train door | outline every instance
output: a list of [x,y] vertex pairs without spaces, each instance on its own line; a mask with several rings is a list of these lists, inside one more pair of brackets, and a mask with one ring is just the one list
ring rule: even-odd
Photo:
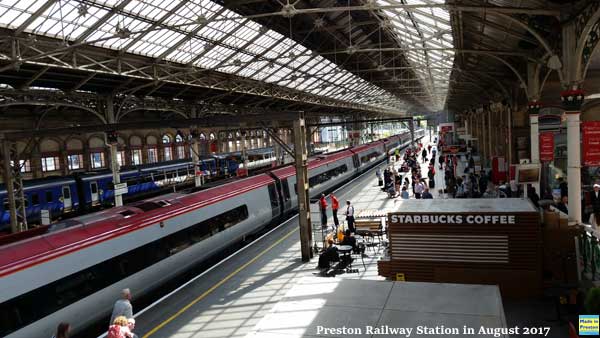
[[98,185],[96,181],[92,181],[94,182],[90,182],[91,203],[93,205],[95,205],[99,203],[99,192]]
[[283,180],[282,181],[283,196],[284,204],[284,210],[290,210],[292,205],[291,197],[290,192],[289,186],[287,178]]
[[270,202],[272,210],[272,216],[274,217],[278,217],[281,213],[281,207],[280,207],[278,194],[276,189],[275,184],[269,184],[268,186],[268,190]]
[[68,211],[71,210],[72,206],[72,202],[71,191],[69,186],[64,186],[62,187],[62,191],[63,205],[64,211]]
[[355,168],[359,168],[360,166],[360,162],[358,156],[358,154],[353,154],[353,158],[352,156],[354,166]]

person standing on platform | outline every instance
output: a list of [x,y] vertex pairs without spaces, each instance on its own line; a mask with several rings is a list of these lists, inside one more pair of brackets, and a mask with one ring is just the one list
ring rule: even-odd
[[346,215],[346,220],[348,224],[348,230],[349,228],[352,233],[355,233],[354,218],[354,207],[352,206],[350,201],[346,201],[347,207],[345,215]]
[[400,195],[402,199],[409,199],[409,195],[408,191],[407,186],[403,186],[402,189],[401,193]]
[[430,165],[429,168],[427,175],[429,179],[429,187],[430,189],[434,189],[435,187],[435,167],[434,165]]
[[322,227],[326,227],[327,225],[327,202],[324,194],[321,194],[321,197],[319,201],[319,205],[321,213],[321,221]]
[[382,172],[380,168],[377,168],[376,173],[376,175],[378,179],[378,186],[383,186],[383,181]]
[[133,316],[132,306],[130,301],[132,297],[130,289],[126,288],[121,291],[121,299],[117,300],[114,305],[113,310],[110,321],[111,326],[115,319],[120,316],[124,316],[127,318],[132,318]]
[[590,217],[590,224],[596,225],[597,226],[600,219],[600,184],[594,184],[593,187],[593,191],[591,192],[591,196],[592,214]]
[[423,149],[422,154],[422,162],[425,163],[427,162],[427,157],[428,153],[426,149]]
[[421,195],[425,189],[425,187],[422,181],[418,179],[417,180],[414,187],[414,194],[416,199],[421,199]]
[[422,194],[422,199],[433,199],[433,197],[429,190],[430,189],[426,187],[423,193]]
[[339,202],[336,196],[332,193],[330,195],[330,199],[332,204],[332,208],[333,218],[335,229],[335,233],[337,234],[339,223],[339,221],[337,215],[339,207]]
[[567,182],[565,182],[563,177],[559,177],[558,179],[560,191],[561,191],[561,198],[565,196],[568,196],[568,189]]
[[564,196],[560,199],[562,200],[556,205],[556,209],[557,209],[564,213],[568,215],[568,196]]

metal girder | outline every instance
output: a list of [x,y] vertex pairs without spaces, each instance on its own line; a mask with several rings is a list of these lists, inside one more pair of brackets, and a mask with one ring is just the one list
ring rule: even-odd
[[[92,47],[88,55],[88,48],[82,47],[75,51],[78,61],[74,63],[74,58],[69,58],[59,64],[56,60],[45,58],[31,64],[60,69],[75,69],[87,72],[91,74],[109,74],[138,80],[145,79],[152,85],[157,81],[226,91],[260,96],[266,96],[281,99],[325,106],[340,107],[365,111],[373,110],[380,113],[395,113],[390,110],[361,104],[341,101],[296,90],[241,77],[220,73],[210,72],[202,69],[169,63],[159,63],[152,66],[153,72],[149,72],[149,64],[138,56],[102,54],[94,53]],[[11,52],[3,47],[0,51],[0,57],[3,53],[5,60],[10,60],[9,56],[4,53]],[[47,48],[52,49],[53,45],[43,44]],[[130,89],[128,85],[124,88]]]
[[[159,55],[156,59],[159,60],[164,58],[170,54],[182,45],[194,37],[200,30],[208,25],[208,20],[202,24],[198,24],[198,26],[188,33],[181,39],[173,44],[169,48]],[[219,12],[215,13],[215,16],[219,16],[226,8],[222,7]],[[193,61],[189,62],[193,64]],[[225,35],[228,36],[230,35]]]
[[47,10],[57,2],[59,0],[47,0],[43,5],[26,19],[19,27],[15,29],[14,35],[19,36],[23,31],[27,29],[27,27],[37,19]]
[[44,67],[25,82],[17,87],[19,88],[17,89],[23,89],[28,87],[34,82],[47,72],[47,71],[51,68],[47,66],[45,67]]
[[86,30],[75,39],[75,45],[84,41],[84,40],[95,32],[113,16],[124,9],[132,0],[122,0],[118,5],[114,7],[109,11],[103,17],[99,19]]
[[133,46],[140,41],[149,33],[153,30],[160,26],[177,11],[187,4],[191,0],[181,0],[177,5],[151,25],[150,30],[146,31],[145,33],[139,34],[129,43],[120,50],[127,51]]

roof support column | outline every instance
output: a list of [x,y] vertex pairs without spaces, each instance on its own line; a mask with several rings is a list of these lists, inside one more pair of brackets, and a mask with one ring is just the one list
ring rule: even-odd
[[581,179],[580,126],[580,116],[581,110],[584,100],[584,92],[581,87],[582,82],[581,73],[579,70],[581,61],[577,56],[576,50],[578,39],[575,24],[571,23],[563,26],[562,30],[563,70],[564,80],[562,85],[565,90],[560,93],[567,120],[567,172],[568,194],[568,214],[569,224],[582,224],[582,218]]
[[[106,143],[109,147],[111,163],[111,168],[113,179],[114,202],[116,207],[122,206],[123,204],[122,194],[119,193],[117,188],[121,181],[120,182],[119,164],[117,159],[118,153],[118,134],[115,132],[106,132]],[[105,101],[105,110],[106,120],[111,124],[116,123],[114,111],[114,97],[111,95],[107,95]]]
[[27,229],[27,225],[23,192],[22,187],[22,181],[19,175],[15,175],[19,169],[18,164],[15,171],[14,165],[11,165],[11,160],[16,161],[12,163],[17,165],[18,161],[11,158],[11,153],[15,152],[14,143],[2,138],[2,152],[3,174],[3,179],[6,187],[9,210],[11,233],[16,233]]
[[312,234],[309,203],[309,190],[308,177],[307,160],[308,158],[305,140],[306,124],[302,113],[298,120],[294,120],[294,137],[296,177],[299,212],[300,235],[301,243],[301,249],[302,261],[307,262],[313,257],[312,246]]

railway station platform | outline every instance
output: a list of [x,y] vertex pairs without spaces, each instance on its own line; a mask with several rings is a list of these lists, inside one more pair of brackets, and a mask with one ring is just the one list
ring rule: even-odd
[[[229,258],[198,276],[135,315],[137,323],[135,331],[141,338],[250,337],[345,337],[347,334],[314,334],[306,330],[318,326],[361,327],[364,333],[365,326],[416,327],[420,325],[470,326],[507,327],[548,321],[541,310],[549,304],[537,302],[509,302],[503,305],[496,287],[464,285],[392,282],[378,275],[377,262],[385,253],[385,247],[378,245],[367,250],[363,261],[355,259],[352,272],[341,271],[332,278],[323,277],[317,268],[318,254],[307,264],[301,261],[298,219],[294,217]],[[399,209],[404,201],[400,198],[390,199],[377,183],[375,168],[335,191],[340,201],[351,200],[356,213]],[[553,328],[547,337],[562,337],[566,329],[558,323],[548,323]],[[443,185],[443,173],[436,171],[436,186]],[[445,332],[439,335],[427,335],[434,337],[463,337]],[[364,293],[352,291],[358,289],[370,290]],[[352,320],[358,320],[358,325],[350,325]],[[389,164],[383,163],[378,167],[382,169]],[[434,199],[444,198],[434,193]],[[314,237],[313,241],[320,241],[320,237]],[[364,334],[357,336],[368,337],[372,335]],[[504,308],[511,309],[505,315]],[[428,165],[423,164],[425,173]]]
[[508,337],[508,330],[505,319],[500,292],[497,286],[436,283],[400,282],[331,278],[304,277],[295,284],[269,314],[263,318],[247,338],[304,337],[407,337],[411,336],[446,337],[458,337],[468,335],[472,337],[490,337],[484,329],[493,328],[499,333],[494,337]]

